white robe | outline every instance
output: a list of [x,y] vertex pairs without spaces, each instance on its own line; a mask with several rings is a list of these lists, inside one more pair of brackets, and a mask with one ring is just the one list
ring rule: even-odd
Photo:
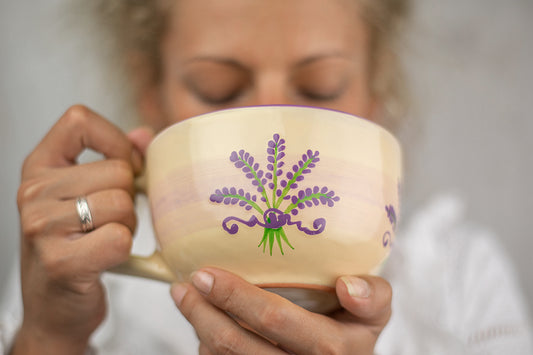
[[[527,311],[513,268],[495,238],[485,231],[462,220],[460,203],[452,197],[440,197],[414,216],[398,234],[390,257],[381,275],[391,282],[393,290],[392,317],[379,338],[375,350],[375,354],[455,354],[489,354],[522,355],[533,354],[533,339]],[[198,342],[194,330],[181,315],[170,298],[168,284],[137,278],[106,274],[102,277],[107,287],[109,301],[108,316],[91,340],[92,348],[88,353],[121,355],[150,354],[197,354]],[[0,354],[7,354],[21,320],[22,309],[18,271],[13,273],[0,309]],[[134,246],[134,252],[147,254],[155,247],[148,221],[148,213],[145,207],[139,210],[141,223]]]

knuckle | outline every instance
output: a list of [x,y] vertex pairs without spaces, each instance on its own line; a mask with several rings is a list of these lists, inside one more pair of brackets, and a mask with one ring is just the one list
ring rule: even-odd
[[68,108],[64,115],[63,114],[62,120],[68,124],[69,126],[78,127],[86,125],[90,116],[90,109],[85,106],[77,104],[79,105],[74,105]]
[[110,205],[116,210],[122,213],[127,215],[132,214],[134,210],[134,206],[133,201],[130,195],[125,190],[117,189],[111,191],[110,196]]
[[315,352],[316,354],[325,355],[337,355],[346,354],[349,352],[345,352],[343,348],[342,344],[336,341],[334,342],[329,339],[325,338],[321,338],[316,342],[315,347]]
[[69,270],[67,257],[57,252],[53,252],[46,250],[41,250],[39,256],[42,267],[49,279],[54,280],[58,280],[64,277],[64,274]]
[[132,234],[130,230],[126,226],[119,224],[113,224],[111,227],[110,233],[115,236],[114,238],[112,247],[113,247],[115,251],[125,259],[129,256],[132,245]]
[[42,195],[48,186],[50,182],[46,179],[40,178],[34,178],[22,182],[17,192],[17,204],[19,208],[21,208],[28,203],[33,200]]
[[44,233],[47,230],[51,223],[51,218],[47,213],[43,213],[42,209],[32,208],[26,208],[21,211],[20,217],[21,219],[21,227],[23,236],[27,239],[33,239]]
[[122,187],[129,187],[133,186],[134,178],[134,174],[132,166],[125,160],[114,159],[108,161],[109,167],[113,174],[115,181]]
[[262,309],[258,315],[259,331],[262,332],[266,330],[277,329],[283,326],[287,321],[287,316],[285,312],[279,307],[271,306],[267,306]]
[[237,344],[239,344],[239,339],[240,335],[239,331],[232,327],[228,328],[225,328],[213,333],[212,334],[212,346],[216,354],[227,355],[237,354],[238,352],[236,348]]

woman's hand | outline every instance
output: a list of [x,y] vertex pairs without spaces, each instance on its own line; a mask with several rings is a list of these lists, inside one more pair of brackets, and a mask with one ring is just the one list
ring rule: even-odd
[[[22,171],[22,180],[18,195],[18,202],[22,232],[21,249],[21,275],[24,316],[23,323],[14,345],[13,354],[33,353],[46,354],[71,354],[84,353],[90,335],[104,319],[106,309],[105,294],[99,277],[103,271],[128,259],[132,242],[132,234],[136,226],[133,200],[134,190],[134,176],[142,169],[142,156],[128,137],[108,121],[83,106],[74,106],[67,111],[26,159]],[[85,195],[93,218],[94,230],[83,234],[76,208],[76,199]],[[87,148],[101,153],[107,158],[101,161],[80,165],[76,163],[77,156]]]
[[372,354],[378,336],[390,318],[392,290],[388,282],[381,278],[371,276],[338,278],[336,289],[337,295],[343,308],[329,316],[309,312],[279,296],[261,289],[228,272],[212,268],[205,268],[193,274],[192,281],[193,285],[185,284],[174,285],[171,291],[172,296],[179,309],[195,328],[201,343],[199,354],[322,354]]

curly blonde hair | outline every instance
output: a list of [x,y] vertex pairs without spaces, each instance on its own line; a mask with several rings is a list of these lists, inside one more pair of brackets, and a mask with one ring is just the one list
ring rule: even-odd
[[[138,95],[141,90],[147,86],[156,84],[161,78],[161,62],[159,45],[166,30],[171,6],[176,0],[96,0],[90,2],[99,28],[104,30],[112,41],[111,47],[116,50],[117,65],[127,69],[126,74],[134,80],[133,95]],[[382,105],[380,114],[385,126],[393,130],[398,127],[407,110],[406,84],[400,60],[398,43],[400,43],[410,8],[410,0],[353,0],[359,2],[362,17],[369,29],[371,41],[370,54],[371,69],[370,84],[372,94]]]

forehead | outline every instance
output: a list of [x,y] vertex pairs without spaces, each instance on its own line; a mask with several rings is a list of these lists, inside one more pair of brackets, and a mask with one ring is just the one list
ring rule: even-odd
[[281,56],[285,59],[310,55],[327,51],[345,51],[356,50],[358,45],[366,43],[366,32],[364,26],[357,13],[357,0],[184,0],[177,0],[173,9],[167,39],[168,44],[184,56],[193,55],[220,55],[231,56],[237,53],[241,56],[248,56],[251,61],[266,56],[272,61]]

